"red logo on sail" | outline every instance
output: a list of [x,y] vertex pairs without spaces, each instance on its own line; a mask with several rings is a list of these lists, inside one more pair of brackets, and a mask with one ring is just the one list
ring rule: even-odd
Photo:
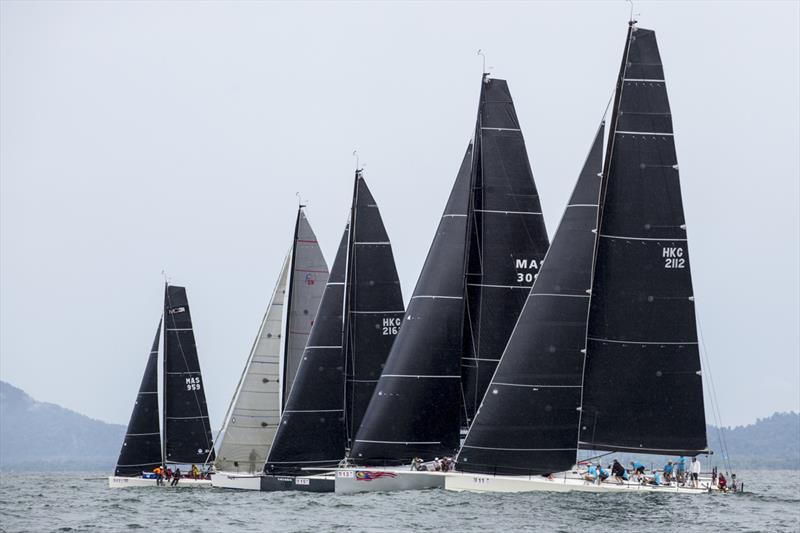
[[369,471],[355,471],[355,479],[361,481],[370,481],[384,477],[394,478],[397,477],[397,474],[393,472],[385,472],[379,471],[375,472]]
[[315,281],[315,276],[311,273],[306,273],[305,276],[305,281],[307,285],[314,285],[316,280]]

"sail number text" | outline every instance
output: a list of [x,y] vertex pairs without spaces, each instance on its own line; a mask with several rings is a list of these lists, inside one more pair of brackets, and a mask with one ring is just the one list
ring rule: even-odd
[[185,378],[186,390],[191,391],[201,390],[201,386],[200,377],[188,377],[190,378]]
[[[537,261],[536,259],[515,259],[516,281],[519,283],[532,283],[535,278],[535,272],[531,271],[538,271],[541,265],[541,261]],[[520,272],[520,270],[526,270],[526,272]]]
[[382,335],[396,335],[402,323],[402,318],[383,318],[382,323]]
[[662,257],[665,261],[664,268],[685,268],[684,248],[676,247],[663,247],[662,253]]

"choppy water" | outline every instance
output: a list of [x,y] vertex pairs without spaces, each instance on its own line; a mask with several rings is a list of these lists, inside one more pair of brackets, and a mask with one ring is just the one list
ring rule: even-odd
[[611,494],[570,493],[486,494],[455,493],[442,490],[337,496],[332,494],[235,492],[216,489],[108,489],[105,477],[97,473],[45,474],[0,473],[0,531],[9,532],[157,530],[163,532],[252,532],[397,531],[521,531],[640,531],[662,529],[666,531],[800,531],[800,470],[740,473],[748,493],[737,495]]

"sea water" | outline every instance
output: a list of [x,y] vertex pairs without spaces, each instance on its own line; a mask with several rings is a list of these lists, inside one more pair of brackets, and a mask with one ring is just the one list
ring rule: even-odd
[[745,482],[745,494],[707,495],[584,493],[474,494],[436,490],[344,495],[291,492],[268,493],[189,488],[172,490],[147,488],[110,489],[103,473],[0,473],[0,531],[7,532],[85,531],[92,532],[139,530],[166,532],[220,532],[442,531],[457,533],[464,531],[656,531],[800,531],[800,471],[742,472],[737,476]]

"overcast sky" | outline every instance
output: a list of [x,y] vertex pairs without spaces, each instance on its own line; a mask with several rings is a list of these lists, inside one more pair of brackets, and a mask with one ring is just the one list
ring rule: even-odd
[[[330,263],[348,213],[354,163],[351,152],[357,148],[391,238],[406,301],[410,296],[474,124],[482,68],[475,50],[484,48],[494,77],[509,79],[550,233],[554,231],[616,80],[630,7],[625,2],[415,3],[14,2],[0,1],[0,157],[1,237],[0,376],[41,400],[55,402],[105,421],[127,422],[162,305],[162,269],[188,289],[212,422],[219,427],[290,243],[298,190],[309,203],[308,215]],[[657,30],[672,108],[692,261],[697,306],[725,424],[744,424],[778,410],[800,410],[799,274],[800,266],[799,3],[787,2],[636,3],[640,26]]]

